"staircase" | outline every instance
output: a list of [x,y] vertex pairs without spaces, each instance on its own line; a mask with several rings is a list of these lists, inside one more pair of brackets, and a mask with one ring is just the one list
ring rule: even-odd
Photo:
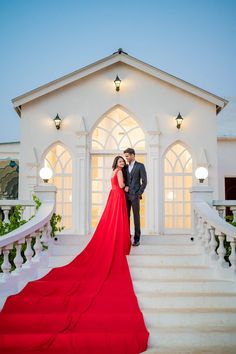
[[[214,354],[236,354],[236,290],[235,283],[229,280],[220,279],[213,268],[205,262],[198,245],[190,239],[190,235],[148,236],[142,235],[142,244],[138,247],[133,247],[128,259],[135,291],[148,329],[150,333],[149,348],[145,353],[170,354]],[[38,278],[44,276],[50,269],[67,264],[84,248],[90,239],[84,236],[70,235],[59,235],[52,248],[52,255],[49,261],[49,266],[38,269]],[[1,308],[7,295],[1,298]],[[21,289],[26,284],[22,280]]]

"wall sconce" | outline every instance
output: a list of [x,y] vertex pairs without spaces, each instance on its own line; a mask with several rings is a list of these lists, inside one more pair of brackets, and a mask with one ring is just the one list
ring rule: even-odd
[[200,183],[203,183],[204,181],[208,176],[208,170],[204,167],[198,167],[195,172],[195,175],[197,179],[198,179]]
[[120,87],[121,81],[119,77],[118,76],[117,74],[115,81],[114,79],[114,81],[116,89],[116,91],[120,91]]
[[183,119],[183,118],[180,113],[179,113],[177,117],[176,118],[177,126],[176,124],[177,129],[180,129]]
[[39,174],[41,178],[44,182],[44,183],[48,183],[49,179],[51,178],[53,174],[52,170],[48,167],[43,167],[42,169],[41,167]]
[[61,124],[62,120],[59,116],[58,113],[54,119],[53,119],[56,127],[59,131]]

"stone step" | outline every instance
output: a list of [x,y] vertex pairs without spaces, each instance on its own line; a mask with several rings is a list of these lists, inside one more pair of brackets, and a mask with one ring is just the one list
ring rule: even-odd
[[209,278],[214,277],[214,269],[210,267],[204,266],[177,266],[179,265],[173,266],[164,265],[154,266],[134,266],[130,265],[130,271],[133,279],[145,279],[149,280],[153,279],[154,280],[160,278],[181,278],[185,277],[192,278]]
[[159,245],[155,244],[150,245],[142,244],[140,246],[131,248],[131,255],[152,255],[157,254],[157,255],[161,254],[178,255],[191,255],[200,254],[199,247],[194,244],[187,244],[183,246],[182,244],[176,244],[172,245],[160,244]]
[[144,308],[142,311],[145,321],[147,328],[156,327],[166,326],[168,332],[168,326],[182,326],[186,330],[194,326],[198,326],[213,327],[217,325],[217,328],[225,328],[225,326],[236,326],[236,308],[221,309],[217,308],[185,308],[180,308],[176,309],[169,307],[170,308],[148,309]]
[[196,308],[194,309],[213,308],[225,309],[231,308],[236,309],[236,292],[228,293],[221,292],[209,293],[199,293],[195,292],[183,293],[185,292],[179,293],[176,292],[172,293],[160,293],[158,292],[154,293],[148,292],[146,293],[137,293],[138,302],[141,309],[155,309],[168,308],[177,309],[182,308],[189,309]]
[[85,248],[87,244],[85,242],[84,244],[70,245],[60,245],[54,244],[52,250],[52,255],[68,256],[76,256]]
[[154,266],[167,265],[171,266],[180,265],[184,266],[189,265],[189,266],[194,265],[203,265],[204,261],[202,255],[200,254],[190,255],[192,256],[180,254],[179,255],[166,253],[167,254],[151,255],[130,254],[127,258],[129,265],[130,266]]
[[[186,347],[194,348],[200,350],[196,353],[202,353],[201,349],[203,350],[206,346],[212,350],[211,354],[215,353],[214,348],[219,346],[224,347],[224,346],[233,348],[236,348],[236,326],[231,327],[229,326],[223,328],[219,327],[215,327],[215,328],[203,326],[193,327],[188,328],[179,326],[174,327],[168,326],[169,327],[150,328],[149,346],[158,348],[165,347],[173,347],[173,354],[176,354],[175,348],[179,346],[183,346],[183,342]],[[221,354],[225,354],[224,350]]]
[[133,284],[136,294],[143,292],[158,292],[162,293],[171,292],[192,292],[193,290],[197,292],[207,293],[212,292],[220,292],[224,291],[226,293],[231,293],[235,291],[235,286],[233,282],[225,280],[207,279],[189,279],[185,278],[181,279],[169,279],[167,280],[159,278],[155,282],[152,280],[133,280]]
[[86,244],[91,240],[91,236],[87,236],[74,234],[59,234],[55,236],[57,240],[54,240],[54,244],[67,245],[77,245]]
[[166,346],[160,345],[162,346],[154,347],[149,347],[147,351],[140,353],[143,354],[236,354],[235,345],[229,346],[231,345],[227,345],[221,346],[222,345],[214,346],[202,346],[199,348],[196,346],[194,349],[191,345],[183,347],[183,343],[181,346],[175,346],[174,348],[168,345]]
[[[175,255],[175,254],[180,255],[190,255],[188,256],[199,254],[199,250],[196,246],[191,244],[183,246],[184,245],[173,245],[171,246],[167,245],[162,244],[158,245],[141,245],[138,247],[131,247],[131,255],[160,255],[164,254]],[[54,244],[52,252],[53,255],[77,255],[78,251],[84,249],[87,243],[86,242],[82,243],[82,241],[80,244],[72,245],[58,244]]]
[[51,268],[59,267],[67,264],[71,262],[75,257],[75,256],[71,255],[73,256],[57,256],[53,255],[55,256],[50,256],[49,261],[48,267],[49,266]]
[[140,241],[141,241],[141,245],[144,244],[164,244],[168,245],[177,244],[177,245],[182,244],[182,245],[189,244],[193,244],[196,242],[195,238],[192,242],[191,237],[193,236],[189,235],[142,235]]
[[[192,241],[191,240],[192,235],[142,235],[141,238],[141,245],[144,244],[171,244],[169,245],[176,244],[176,245],[183,244],[194,244],[196,240]],[[60,233],[56,235],[57,239],[59,239],[55,242],[62,244],[78,244],[81,242],[88,242],[92,237],[92,235],[66,234]]]

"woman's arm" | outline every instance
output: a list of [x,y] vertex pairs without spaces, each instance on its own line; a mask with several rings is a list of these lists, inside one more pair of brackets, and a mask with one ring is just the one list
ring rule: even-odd
[[119,170],[117,174],[119,186],[120,188],[124,188],[125,187],[123,175],[122,171],[120,169],[120,172]]

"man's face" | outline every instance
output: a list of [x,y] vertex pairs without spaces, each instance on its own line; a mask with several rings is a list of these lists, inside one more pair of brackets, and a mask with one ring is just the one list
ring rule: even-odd
[[127,162],[130,163],[133,161],[134,161],[135,157],[135,155],[133,154],[125,153],[124,155]]

